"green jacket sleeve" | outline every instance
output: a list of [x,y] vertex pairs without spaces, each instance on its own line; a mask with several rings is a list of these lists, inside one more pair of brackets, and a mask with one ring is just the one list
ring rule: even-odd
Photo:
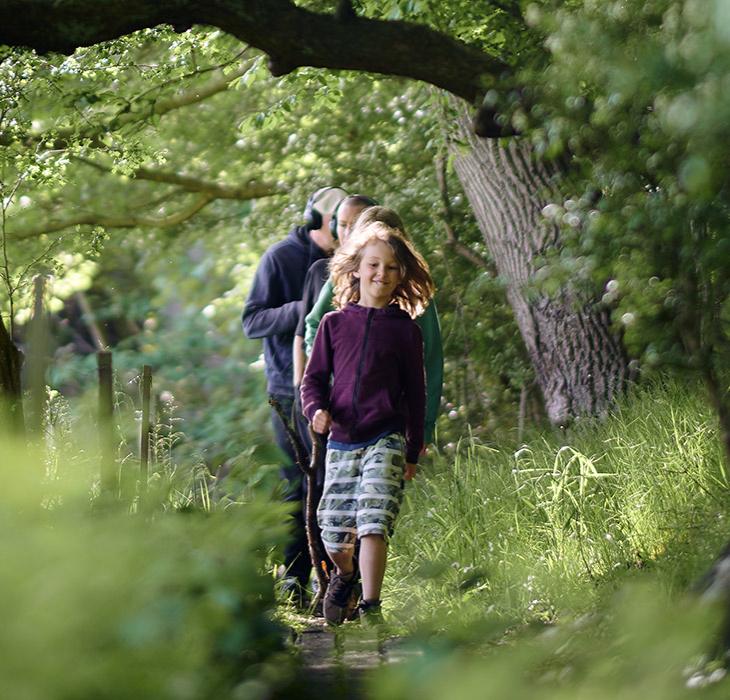
[[305,351],[308,357],[311,355],[317,330],[323,316],[328,312],[333,310],[332,302],[333,298],[333,286],[330,278],[325,283],[321,290],[318,298],[305,320]]
[[422,332],[424,344],[424,359],[426,382],[425,442],[429,443],[433,441],[435,425],[440,408],[443,379],[443,352],[440,326],[435,303],[431,302],[424,313],[415,320],[420,327]]

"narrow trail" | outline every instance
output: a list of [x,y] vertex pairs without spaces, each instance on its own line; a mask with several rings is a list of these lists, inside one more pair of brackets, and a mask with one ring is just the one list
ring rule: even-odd
[[385,634],[373,629],[363,629],[359,623],[345,623],[342,627],[331,628],[323,620],[309,618],[305,628],[295,634],[294,642],[308,682],[306,696],[325,698],[329,700],[360,700],[366,697],[366,687],[369,674],[384,665],[400,662],[418,653],[404,647],[406,639]]

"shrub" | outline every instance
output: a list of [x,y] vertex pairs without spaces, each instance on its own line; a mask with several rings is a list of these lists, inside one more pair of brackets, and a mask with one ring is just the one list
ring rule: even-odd
[[221,698],[249,687],[270,694],[287,683],[286,665],[279,662],[285,636],[269,615],[274,605],[272,581],[263,573],[266,554],[282,539],[284,516],[280,508],[268,502],[230,503],[213,510],[159,511],[147,517],[132,515],[118,507],[90,508],[88,485],[61,467],[53,479],[41,477],[40,460],[22,449],[4,449],[0,519],[5,534],[0,545],[0,617],[4,621],[0,644],[0,697],[49,699],[79,697],[110,698]]

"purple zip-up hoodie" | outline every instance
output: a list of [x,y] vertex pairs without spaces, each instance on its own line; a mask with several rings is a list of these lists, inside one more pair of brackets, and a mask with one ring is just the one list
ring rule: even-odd
[[406,462],[416,463],[424,441],[425,389],[422,334],[419,328],[406,312],[393,305],[381,309],[365,307],[350,302],[344,309],[326,314],[320,324],[301,386],[303,412],[310,422],[318,409],[328,410],[332,417],[330,437],[334,441],[348,443],[365,442],[383,433],[398,432],[406,437]]

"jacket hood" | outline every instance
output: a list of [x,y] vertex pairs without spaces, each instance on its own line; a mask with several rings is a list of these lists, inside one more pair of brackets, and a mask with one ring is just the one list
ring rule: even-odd
[[298,226],[289,232],[288,239],[303,250],[308,256],[306,270],[315,262],[320,259],[329,257],[328,253],[320,248],[316,244],[312,239],[306,226]]
[[290,239],[295,243],[306,249],[310,249],[310,246],[314,245],[305,226],[297,226],[289,232],[288,237]]

